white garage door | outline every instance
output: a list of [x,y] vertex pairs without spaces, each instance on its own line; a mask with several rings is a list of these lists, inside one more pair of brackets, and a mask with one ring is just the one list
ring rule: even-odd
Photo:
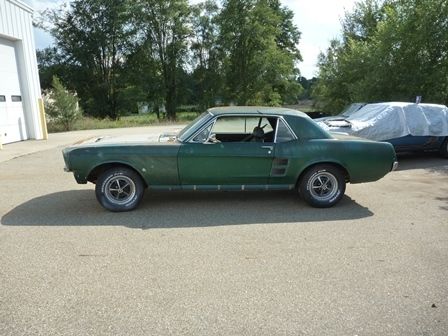
[[27,139],[27,137],[20,86],[18,69],[14,42],[13,42],[0,38],[0,134],[3,135],[2,139],[2,143],[9,143]]

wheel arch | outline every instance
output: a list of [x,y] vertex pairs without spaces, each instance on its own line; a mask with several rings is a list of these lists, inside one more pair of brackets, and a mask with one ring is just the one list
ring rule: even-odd
[[139,171],[130,164],[129,163],[119,162],[106,162],[98,165],[91,169],[87,177],[87,181],[91,182],[95,184],[96,184],[96,181],[101,174],[109,169],[114,168],[121,167],[126,168],[132,170],[137,174],[139,175],[145,186],[146,187],[148,186],[145,179]]
[[296,181],[296,188],[299,185],[301,180],[306,173],[311,169],[316,166],[321,165],[328,165],[336,167],[344,173],[345,179],[346,182],[350,182],[350,175],[347,169],[341,163],[330,161],[322,161],[318,162],[315,162],[310,164],[305,168],[302,170],[298,177]]

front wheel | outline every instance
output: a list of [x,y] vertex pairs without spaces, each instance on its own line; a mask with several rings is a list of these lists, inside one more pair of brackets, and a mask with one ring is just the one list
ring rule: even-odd
[[345,177],[341,169],[332,165],[316,165],[308,170],[302,177],[298,186],[300,194],[305,201],[313,207],[324,208],[331,207],[340,201],[345,192],[346,183],[345,182]]
[[133,170],[123,167],[115,167],[117,168],[112,168],[102,173],[97,180],[95,191],[98,202],[106,209],[115,212],[129,211],[135,209],[142,199],[144,191],[144,184],[140,176]]

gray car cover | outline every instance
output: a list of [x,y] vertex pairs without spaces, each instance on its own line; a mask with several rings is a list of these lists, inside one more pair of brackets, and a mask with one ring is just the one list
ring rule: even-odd
[[396,102],[368,104],[347,118],[342,120],[330,120],[317,122],[320,126],[328,131],[343,133],[373,140],[386,140],[403,137],[408,135],[419,136],[448,136],[448,109],[445,105],[429,104],[419,104]]

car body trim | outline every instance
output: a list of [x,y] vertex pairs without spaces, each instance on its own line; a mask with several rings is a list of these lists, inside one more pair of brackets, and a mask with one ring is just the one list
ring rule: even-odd
[[190,191],[247,191],[273,190],[290,190],[294,188],[294,184],[262,184],[246,185],[237,184],[235,185],[149,185],[148,189],[152,190],[163,191],[177,191],[181,190]]

